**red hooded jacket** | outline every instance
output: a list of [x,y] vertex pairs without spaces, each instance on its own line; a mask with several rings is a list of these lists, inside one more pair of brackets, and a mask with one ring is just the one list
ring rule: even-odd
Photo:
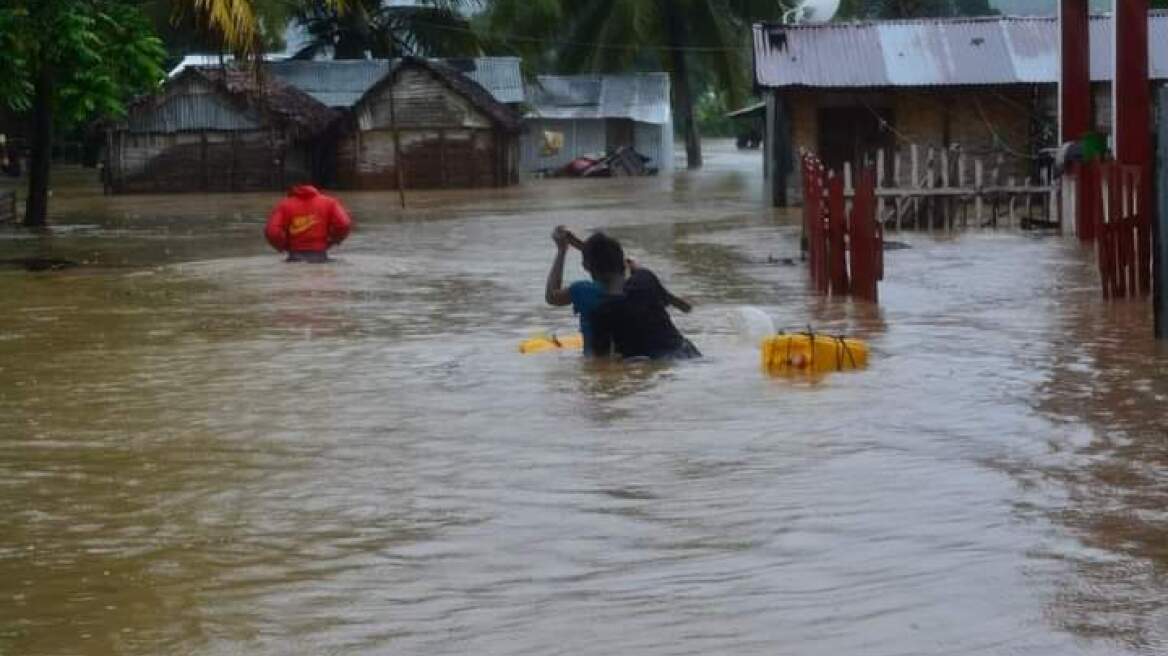
[[339,201],[322,193],[311,185],[300,185],[292,188],[287,198],[281,201],[272,212],[265,229],[265,235],[269,243],[278,251],[302,251],[323,252],[333,245],[341,243],[350,233],[352,221]]

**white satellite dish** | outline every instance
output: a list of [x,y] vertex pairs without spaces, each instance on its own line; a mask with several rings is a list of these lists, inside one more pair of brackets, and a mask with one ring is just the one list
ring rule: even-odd
[[825,23],[831,20],[839,10],[840,0],[798,0],[798,4],[784,13],[783,22],[787,24],[821,23]]

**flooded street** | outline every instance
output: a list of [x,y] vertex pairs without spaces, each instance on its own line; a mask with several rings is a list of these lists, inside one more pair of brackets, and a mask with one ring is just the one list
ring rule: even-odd
[[[0,270],[0,655],[433,654],[1150,655],[1168,653],[1168,349],[1154,343],[1148,303],[1103,303],[1092,262],[1071,238],[1009,231],[889,235],[911,248],[888,251],[879,309],[810,295],[805,268],[781,262],[799,255],[798,215],[763,208],[760,156],[716,143],[705,171],[651,179],[535,182],[509,190],[410,193],[410,210],[398,210],[396,194],[342,194],[358,226],[330,266],[285,265],[262,241],[261,228],[274,195],[102,197],[98,190],[56,195],[56,229],[48,236],[0,229],[0,261],[43,256],[84,262],[64,271]],[[565,353],[519,356],[517,342],[539,331],[575,332],[575,317],[542,301],[554,225],[604,229],[698,308],[674,320],[708,357],[692,364],[604,366]],[[781,327],[855,334],[873,345],[871,368],[814,382],[768,379],[759,371],[759,349],[739,338],[729,316],[743,305],[759,306]],[[567,278],[585,275],[573,253]]]

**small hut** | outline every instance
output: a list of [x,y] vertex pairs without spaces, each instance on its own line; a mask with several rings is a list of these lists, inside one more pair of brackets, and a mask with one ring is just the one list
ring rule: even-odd
[[674,125],[670,101],[671,87],[669,74],[660,72],[613,75],[541,75],[527,92],[531,109],[525,118],[526,131],[522,140],[522,167],[527,172],[545,172],[559,169],[578,157],[586,156],[601,157],[622,147],[630,147],[650,158],[650,166],[666,172],[673,170]]
[[454,188],[504,186],[518,183],[520,118],[512,109],[496,100],[487,90],[452,67],[440,62],[416,58],[405,58],[395,63],[388,73],[355,103],[345,120],[340,121],[331,140],[335,145],[336,183],[341,187],[359,189],[397,189],[399,177],[406,188]]
[[255,191],[281,189],[296,179],[318,178],[324,166],[315,140],[337,117],[336,113],[306,94],[272,77],[258,78],[253,71],[222,67],[190,67],[167,82],[160,92],[135,101],[125,118],[106,131],[105,182],[114,193]]

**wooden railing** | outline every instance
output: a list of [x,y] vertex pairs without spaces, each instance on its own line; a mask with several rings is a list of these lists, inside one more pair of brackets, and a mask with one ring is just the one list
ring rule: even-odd
[[802,156],[802,171],[804,187],[804,225],[805,247],[813,285],[818,292],[827,295],[851,295],[874,303],[878,301],[878,282],[883,279],[883,228],[877,219],[876,172],[870,169],[862,169],[849,201],[845,196],[845,185],[842,176],[827,170],[821,161],[809,152]]
[[1148,198],[1139,166],[1131,166],[1110,162],[1093,162],[1085,165],[1080,180],[1091,186],[1085,221],[1096,243],[1098,264],[1104,297],[1110,299],[1149,296],[1152,285],[1152,253],[1151,208],[1146,205]]
[[[1056,188],[1050,167],[1043,167],[1037,178],[1024,179],[1005,175],[1005,156],[999,153],[987,167],[984,160],[970,157],[956,149],[921,148],[914,145],[904,150],[889,152],[878,150],[872,158],[860,163],[861,168],[871,168],[875,170],[877,214],[882,225],[896,229],[951,229],[957,227],[1042,226],[1057,227],[1060,223]],[[852,197],[855,192],[852,179],[853,163],[849,162],[842,167],[845,196]]]

